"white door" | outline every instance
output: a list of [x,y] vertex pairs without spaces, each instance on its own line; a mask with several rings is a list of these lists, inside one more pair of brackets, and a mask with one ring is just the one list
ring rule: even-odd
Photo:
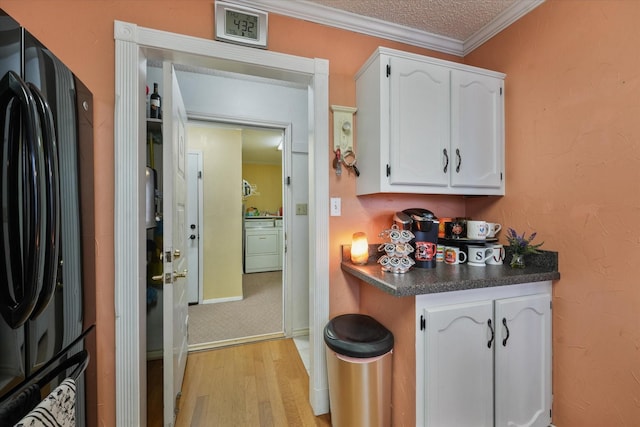
[[200,289],[201,280],[200,273],[200,226],[199,221],[202,207],[200,201],[202,174],[202,153],[197,151],[188,151],[187,170],[187,229],[186,227],[187,241],[188,275],[187,279],[188,285],[188,304],[195,304],[199,303]]
[[551,296],[547,294],[497,300],[495,304],[496,336],[495,365],[496,426],[530,427],[547,427],[551,421],[552,379],[551,354],[551,310],[550,306]]
[[178,399],[180,394],[187,356],[188,320],[186,274],[187,263],[186,254],[186,129],[186,112],[181,96],[173,67],[169,62],[163,65],[163,82],[164,90],[162,110],[163,114],[163,278],[163,343],[164,351],[163,358],[164,426],[170,427],[174,425]]
[[447,186],[449,182],[448,170],[451,166],[446,159],[451,157],[449,152],[450,132],[449,120],[450,84],[450,73],[447,68],[400,58],[391,58],[390,91],[390,160],[391,168],[388,182],[393,185],[420,185]]
[[493,351],[495,344],[494,335],[495,327],[492,322],[493,312],[493,302],[490,300],[478,302],[426,309],[424,313],[426,318],[425,363],[425,411],[426,427],[490,427],[494,426],[493,411]]

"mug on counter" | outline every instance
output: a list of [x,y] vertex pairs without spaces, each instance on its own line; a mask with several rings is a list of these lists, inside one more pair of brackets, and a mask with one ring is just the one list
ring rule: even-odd
[[446,264],[461,264],[467,261],[467,256],[459,247],[446,246],[444,249],[444,260]]
[[442,217],[444,218],[439,218],[439,223],[438,238],[442,238],[446,237],[445,228],[445,223],[453,221],[452,220],[452,218],[446,217]]
[[502,227],[501,224],[488,222],[487,224],[488,228],[487,238],[494,238],[499,231],[500,231]]
[[468,255],[468,265],[479,266],[485,267],[487,261],[492,257],[493,251],[492,247],[478,246],[469,246],[467,251]]
[[491,256],[486,262],[487,264],[492,265],[502,265],[505,258],[505,250],[503,244],[494,244],[487,247],[491,249]]
[[445,223],[445,238],[453,239],[457,239],[464,238],[466,234],[466,226],[465,221],[459,220],[453,220]]
[[466,224],[467,232],[466,236],[470,239],[475,240],[483,240],[487,237],[489,230],[488,225],[486,221],[472,220],[468,220]]

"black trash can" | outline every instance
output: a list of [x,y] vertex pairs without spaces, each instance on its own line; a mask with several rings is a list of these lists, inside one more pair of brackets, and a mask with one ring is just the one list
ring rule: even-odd
[[387,427],[391,425],[391,386],[393,334],[372,317],[361,314],[345,314],[334,318],[324,327],[324,337],[326,348],[332,427]]

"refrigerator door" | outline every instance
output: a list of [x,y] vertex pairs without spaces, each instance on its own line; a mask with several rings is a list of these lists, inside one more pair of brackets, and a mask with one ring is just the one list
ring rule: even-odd
[[17,22],[0,10],[0,77],[5,75],[9,71],[13,71],[21,76],[21,39],[22,29]]
[[[55,260],[49,267],[57,270],[57,274],[49,270],[49,277],[57,278],[52,295],[41,295],[42,306],[38,307],[37,313],[28,324],[28,341],[27,364],[28,374],[36,370],[77,339],[83,332],[82,248],[81,243],[78,170],[78,136],[76,106],[76,88],[73,74],[60,60],[29,33],[24,31],[24,75],[26,81],[40,92],[50,108],[54,124],[54,141],[50,140],[43,144],[47,153],[55,149],[59,157],[51,162],[58,163],[59,177],[51,176],[51,180],[60,179],[53,192],[59,188],[59,254],[50,247],[46,259]],[[55,241],[54,226],[48,228],[47,239],[49,244]],[[51,198],[58,197],[54,193]]]
[[[23,353],[24,347],[24,327],[13,328],[0,316],[0,341],[1,345],[0,352],[0,398],[10,390],[24,380],[26,376]],[[18,23],[4,13],[0,11],[0,77],[5,76],[9,70],[20,74],[20,51],[21,29]],[[4,252],[0,256],[4,257]]]

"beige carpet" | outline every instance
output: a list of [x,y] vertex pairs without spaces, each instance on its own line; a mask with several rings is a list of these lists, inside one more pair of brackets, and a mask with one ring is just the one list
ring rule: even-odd
[[237,339],[267,334],[278,333],[283,331],[282,319],[283,315],[282,302],[282,271],[261,273],[243,274],[243,280],[244,300],[212,304],[193,305],[189,307],[189,335],[188,344],[192,345]]

